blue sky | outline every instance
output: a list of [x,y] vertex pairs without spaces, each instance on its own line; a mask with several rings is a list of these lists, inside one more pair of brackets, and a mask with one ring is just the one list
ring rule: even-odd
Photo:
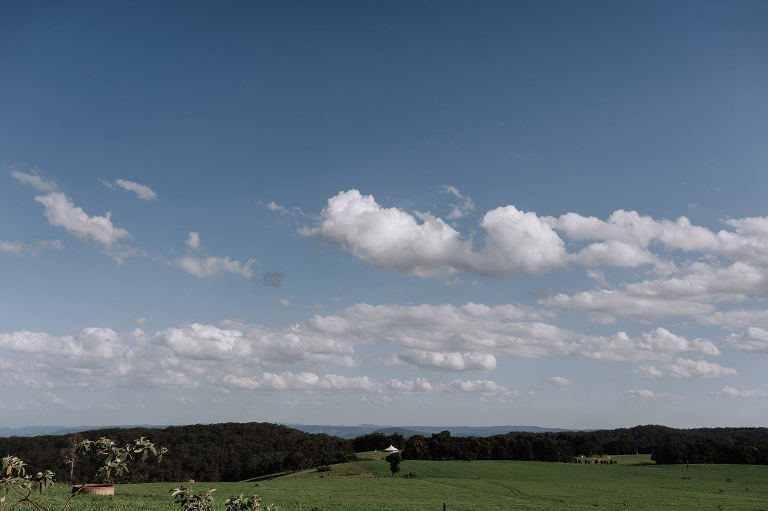
[[0,22],[0,296],[0,426],[251,421],[345,424],[519,424],[594,428],[656,423],[678,426],[762,425],[768,397],[768,212],[764,197],[768,185],[767,4],[760,2],[233,2],[9,3]]

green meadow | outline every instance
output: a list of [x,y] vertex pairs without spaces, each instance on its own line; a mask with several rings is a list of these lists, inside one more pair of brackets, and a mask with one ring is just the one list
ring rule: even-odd
[[[724,510],[754,511],[768,509],[768,467],[740,465],[654,465],[647,455],[615,456],[616,465],[499,461],[403,461],[399,475],[390,478],[389,465],[375,454],[368,454],[356,462],[334,465],[329,472],[304,471],[237,483],[196,483],[195,489],[216,488],[216,510],[223,510],[225,498],[242,493],[260,495],[266,503],[274,503],[284,511],[350,511],[395,510],[399,511],[440,510],[445,500],[448,510]],[[179,484],[167,483],[144,484],[119,485],[115,497],[77,496],[71,510],[76,511],[121,510],[175,510],[168,491]],[[58,486],[42,498],[43,503],[54,509],[66,499],[67,488]],[[407,473],[419,474],[414,478],[404,478]]]

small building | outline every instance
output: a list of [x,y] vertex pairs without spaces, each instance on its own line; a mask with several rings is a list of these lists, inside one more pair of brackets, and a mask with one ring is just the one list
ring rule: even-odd
[[383,451],[392,453],[399,452],[399,450],[395,447],[392,444]]

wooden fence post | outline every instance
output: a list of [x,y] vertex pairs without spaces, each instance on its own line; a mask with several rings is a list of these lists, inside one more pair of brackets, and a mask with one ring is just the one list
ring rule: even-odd
[[445,500],[443,503],[442,509],[443,507],[443,511],[446,511],[447,507]]

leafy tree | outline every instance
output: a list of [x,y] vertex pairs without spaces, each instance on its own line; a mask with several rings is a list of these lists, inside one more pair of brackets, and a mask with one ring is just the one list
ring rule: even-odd
[[390,464],[390,470],[392,474],[392,478],[398,472],[400,471],[400,465],[402,458],[399,453],[393,453],[389,455],[384,459]]

